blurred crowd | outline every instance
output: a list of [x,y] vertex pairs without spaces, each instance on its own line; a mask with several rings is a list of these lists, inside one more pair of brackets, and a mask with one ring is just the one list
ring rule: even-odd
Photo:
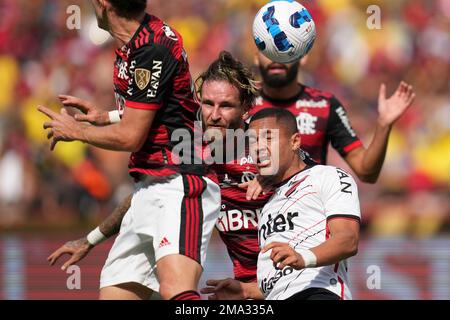
[[[301,81],[334,93],[348,109],[352,123],[364,142],[370,142],[377,115],[377,97],[380,84],[385,82],[391,94],[402,79],[411,83],[417,92],[416,102],[393,129],[383,172],[376,186],[360,184],[360,195],[365,232],[374,234],[426,236],[450,230],[450,2],[446,0],[369,0],[303,0],[303,4],[309,9],[316,23],[318,38],[301,73]],[[81,2],[81,30],[68,28],[67,21],[75,11],[68,9],[74,2],[67,0],[0,0],[0,229],[23,227],[72,226],[81,223],[95,223],[108,214],[118,201],[130,192],[132,182],[127,173],[127,154],[101,150],[79,143],[60,143],[52,154],[42,127],[45,118],[35,110],[39,103],[59,110],[57,95],[63,93],[75,95],[95,102],[98,107],[113,109],[112,75],[114,44],[99,33],[88,1]],[[255,47],[251,34],[251,27],[254,15],[266,0],[191,0],[177,1],[149,0],[149,11],[165,20],[183,35],[193,76],[198,75],[224,48],[252,66]],[[366,22],[373,12],[367,8],[372,5],[380,7],[381,29],[373,28]],[[330,151],[328,163],[346,167],[336,152]]]

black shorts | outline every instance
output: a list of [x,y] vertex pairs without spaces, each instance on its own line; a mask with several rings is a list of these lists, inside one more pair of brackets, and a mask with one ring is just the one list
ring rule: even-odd
[[332,292],[328,290],[321,288],[310,288],[295,294],[287,299],[288,300],[341,300],[339,296]]

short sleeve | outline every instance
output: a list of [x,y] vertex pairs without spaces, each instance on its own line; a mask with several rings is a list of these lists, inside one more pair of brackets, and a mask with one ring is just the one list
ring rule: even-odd
[[341,169],[329,166],[325,169],[321,181],[321,194],[325,209],[325,213],[327,220],[335,218],[343,218],[354,219],[360,221],[361,217],[357,184],[351,175]]
[[327,135],[334,149],[338,151],[341,156],[344,157],[351,151],[362,145],[362,143],[356,134],[350,123],[347,113],[345,109],[337,98],[333,96],[330,101],[330,113],[328,126],[327,131]]
[[173,88],[174,79],[178,66],[178,62],[173,56],[168,48],[159,44],[152,44],[138,49],[131,55],[130,72],[132,76],[128,88],[126,98],[126,107],[140,109],[158,110],[162,107],[169,91]]

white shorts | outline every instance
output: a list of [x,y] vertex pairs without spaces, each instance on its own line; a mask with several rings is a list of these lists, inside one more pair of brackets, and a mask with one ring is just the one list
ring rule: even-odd
[[131,282],[139,283],[155,291],[159,291],[159,284],[156,273],[156,262],[163,257],[172,254],[180,254],[191,258],[202,265],[205,261],[208,244],[219,214],[221,200],[219,186],[211,180],[205,177],[182,174],[164,183],[150,184],[144,181],[137,184],[132,198],[131,205],[123,219],[119,233],[109,253],[108,257],[101,273],[100,288]]

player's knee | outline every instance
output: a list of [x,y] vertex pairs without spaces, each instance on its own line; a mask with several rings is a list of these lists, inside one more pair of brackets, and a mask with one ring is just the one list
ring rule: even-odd
[[173,298],[178,296],[182,293],[190,291],[195,291],[197,288],[190,286],[186,284],[171,282],[167,282],[165,283],[161,283],[159,292],[161,296],[162,299],[167,300],[173,299]]

